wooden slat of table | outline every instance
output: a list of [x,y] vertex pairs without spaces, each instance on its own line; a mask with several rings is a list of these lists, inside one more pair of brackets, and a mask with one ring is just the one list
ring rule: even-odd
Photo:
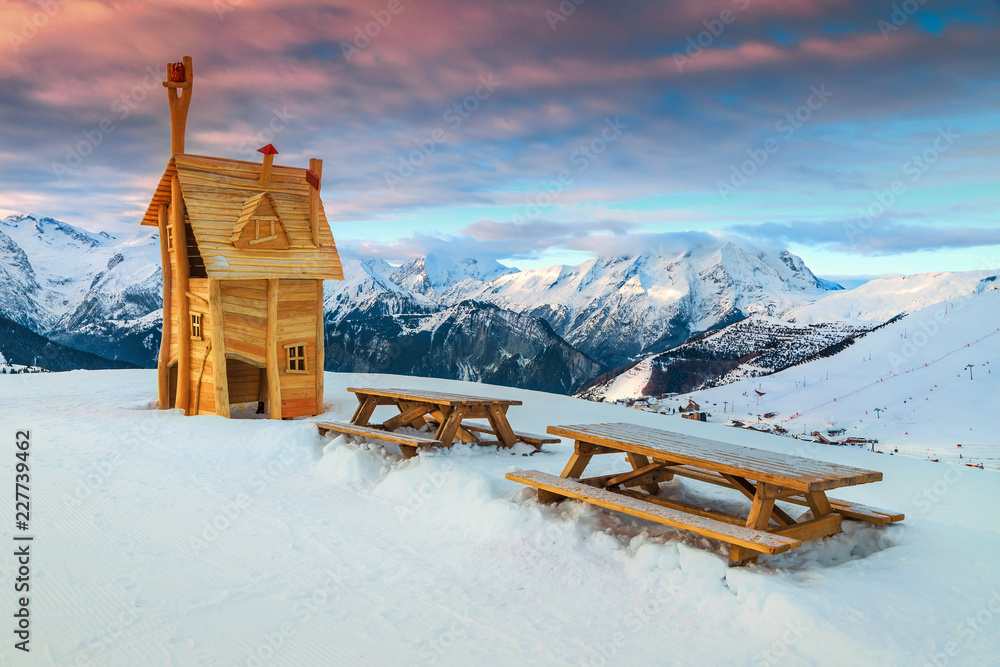
[[691,465],[699,468],[741,476],[760,482],[767,482],[809,493],[858,484],[880,481],[883,473],[752,448],[728,444],[626,423],[549,426],[548,433],[594,444],[650,456],[655,459]]
[[443,405],[455,406],[462,405],[522,405],[521,400],[465,395],[421,390],[388,388],[389,389],[359,388],[349,387],[348,391],[357,394],[377,396]]
[[[904,514],[896,511],[877,508],[850,501],[832,498],[828,498],[833,511],[846,517],[881,524],[901,521],[905,518]],[[675,474],[732,489],[731,483],[718,474],[705,472],[685,466],[674,466],[669,469]],[[805,498],[789,497],[781,499],[785,502],[803,506],[809,506]]]

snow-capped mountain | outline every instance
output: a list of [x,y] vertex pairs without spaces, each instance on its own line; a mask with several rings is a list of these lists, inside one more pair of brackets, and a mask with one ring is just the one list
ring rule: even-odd
[[866,333],[905,315],[942,302],[995,290],[1000,284],[1000,271],[970,271],[910,275],[874,280],[852,290],[833,292],[810,304],[792,309],[780,319],[763,316],[753,316],[717,331],[701,335],[661,354],[654,354],[598,377],[577,394],[590,400],[611,401],[676,392],[689,392],[771,374],[817,356],[838,352]]
[[57,319],[81,300],[93,276],[111,255],[112,238],[106,234],[93,234],[50,218],[26,216],[9,216],[0,221],[0,281],[5,287],[0,293],[0,314],[33,329],[46,331],[52,327]]
[[425,257],[413,260],[401,266],[391,274],[392,280],[400,286],[410,291],[439,301],[446,292],[456,293],[465,290],[474,291],[479,284],[490,282],[502,276],[518,273],[518,269],[502,265],[494,259],[486,258],[466,258],[458,260],[430,254]]
[[[489,260],[443,260],[432,255],[395,268],[382,261],[345,261],[345,281],[327,283],[328,365],[336,369],[425,374],[493,382],[542,382],[531,386],[562,391],[579,386],[597,374],[645,350],[661,351],[699,331],[726,325],[755,312],[776,313],[812,300],[839,286],[817,279],[798,257],[786,252],[777,253],[720,242],[716,248],[685,252],[669,257],[650,255],[622,258],[599,258],[575,267],[560,266],[538,271],[518,271]],[[546,355],[548,362],[535,366],[529,353]],[[518,359],[519,371],[512,374],[509,365],[509,359]],[[552,360],[572,368],[566,374]]]
[[770,316],[754,315],[734,324],[696,336],[683,344],[601,376],[578,392],[578,396],[596,401],[615,401],[683,392],[724,385],[744,379],[768,375],[815,357],[828,356],[846,347],[875,327],[839,322],[805,325],[795,325]]
[[[761,420],[765,426],[781,426],[791,433],[811,433],[839,427],[847,430],[846,435],[878,439],[879,450],[958,463],[983,463],[994,469],[1000,464],[995,427],[996,398],[1000,379],[991,373],[1000,357],[1000,287],[996,281],[984,280],[972,293],[927,306],[866,335],[861,341],[828,359],[820,359],[762,378],[746,380],[677,397],[679,404],[690,397],[707,408],[721,421],[731,418],[752,419],[770,412],[777,416]],[[722,414],[724,400],[728,403],[729,414]],[[941,446],[931,455],[927,447]]]
[[783,314],[784,319],[805,324],[841,320],[851,320],[867,322],[884,322],[897,315],[916,311],[936,303],[977,292],[981,281],[1000,278],[1000,270],[988,270],[916,274],[872,280],[850,291],[831,293],[809,304],[793,308]]
[[[814,275],[796,255],[722,240],[679,252],[653,252],[633,257],[599,257],[579,265],[521,272],[488,259],[456,259],[431,255],[396,267],[380,260],[345,260],[345,280],[326,282],[327,365],[330,370],[378,370],[518,385],[560,392],[574,391],[609,369],[663,352],[702,332],[720,329],[754,315],[793,317],[801,323],[849,318],[882,321],[905,309],[967,292],[994,273],[938,274],[874,281],[849,292]],[[154,366],[160,335],[161,278],[157,235],[141,233],[127,239],[87,232],[50,218],[19,214],[0,221],[0,314],[52,340],[83,351],[148,367]],[[650,361],[644,387],[658,373]],[[773,370],[781,365],[769,362],[760,367]]]
[[338,322],[345,318],[436,312],[441,308],[436,301],[420,293],[405,288],[393,281],[392,276],[398,269],[381,260],[355,260],[345,259],[343,263],[344,281],[325,281],[324,286],[324,309],[327,322]]
[[752,314],[778,315],[792,308],[808,304],[841,286],[816,278],[800,258],[786,251],[772,251],[722,240],[715,246],[705,246],[670,255],[650,254],[633,257],[599,257],[576,266],[557,266],[540,270],[512,272],[487,281],[463,280],[444,291],[440,300],[448,304],[469,299],[489,302],[510,310],[527,313],[546,320],[563,338],[595,359],[611,367],[621,365],[641,354],[662,351],[687,339],[695,333],[729,324]]
[[481,302],[466,301],[429,312],[380,314],[371,310],[366,316],[358,312],[337,321],[327,321],[326,336],[327,368],[331,370],[393,374],[477,381],[565,394],[570,393],[606,369],[564,341],[545,321]]
[[[469,274],[477,275],[475,262],[453,264],[432,277],[422,273],[425,267],[439,268],[441,264],[432,257],[396,268],[380,260],[344,260],[345,281],[328,281],[325,286],[326,341],[326,368],[340,371],[394,373],[504,384],[559,393],[569,393],[606,369],[559,338],[545,321],[488,304],[471,301],[445,305],[424,294],[446,285],[441,276],[457,281],[472,279]],[[417,288],[413,290],[398,283],[397,279]]]
[[157,235],[142,233],[125,240],[103,232],[95,234],[50,218],[16,214],[0,221],[0,314],[52,340],[111,359],[118,359],[149,367],[159,343],[162,281],[160,271]]

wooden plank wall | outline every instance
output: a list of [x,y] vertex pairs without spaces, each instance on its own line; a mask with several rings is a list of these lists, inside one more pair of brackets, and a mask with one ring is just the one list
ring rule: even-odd
[[[267,308],[266,302],[267,288],[267,280],[228,280],[221,283],[221,290],[226,331],[225,336],[226,352],[241,356],[261,365],[265,363],[266,326]],[[231,402],[238,402],[231,397]]]
[[[278,330],[278,359],[281,381],[282,417],[289,417],[315,414],[316,403],[317,321],[317,280],[303,280],[281,279],[279,288],[278,311],[279,315]],[[285,368],[286,361],[284,345],[296,342],[305,342],[308,374],[286,373]]]
[[[193,415],[196,401],[198,406],[197,415],[215,415],[215,397],[213,379],[213,368],[211,356],[208,352],[208,344],[215,328],[209,317],[207,302],[209,296],[208,279],[191,277],[189,281],[189,291],[202,299],[190,299],[190,313],[200,314],[202,319],[202,340],[191,340],[190,405]],[[200,376],[201,380],[200,391],[195,399]]]
[[227,359],[227,372],[230,400],[231,404],[258,402],[261,377],[261,369],[239,360],[233,359]]

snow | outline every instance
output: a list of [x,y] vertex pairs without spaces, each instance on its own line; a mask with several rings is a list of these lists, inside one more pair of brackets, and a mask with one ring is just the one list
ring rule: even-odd
[[645,387],[649,381],[652,370],[653,355],[644,359],[631,368],[616,376],[610,384],[602,392],[602,400],[611,402],[621,399],[637,398],[641,396]]
[[[0,430],[10,438],[19,429],[31,429],[32,653],[14,655],[10,633],[0,649],[4,664],[199,665],[817,664],[988,664],[1000,649],[1000,582],[995,555],[1000,550],[999,489],[997,473],[845,448],[821,447],[778,437],[553,395],[450,381],[365,374],[326,374],[326,418],[347,420],[357,403],[347,386],[403,386],[519,398],[509,417],[517,429],[543,433],[547,424],[626,421],[883,471],[885,481],[838,491],[836,496],[907,513],[904,523],[882,527],[846,521],[844,533],[745,568],[726,568],[726,549],[714,541],[573,502],[540,507],[529,490],[503,478],[505,472],[529,467],[558,474],[571,452],[571,442],[551,445],[532,457],[463,445],[402,461],[390,448],[319,435],[310,422],[187,416],[155,409],[156,372],[139,370],[8,376],[0,380]],[[678,480],[671,493],[746,510],[746,502],[723,489]],[[13,608],[13,549],[0,554],[3,609]],[[596,458],[592,474],[604,474],[625,464],[608,456]],[[12,485],[14,460],[9,447],[2,475]],[[13,502],[2,505],[2,521],[13,525]]]
[[785,318],[801,323],[829,322],[839,320],[847,320],[884,322],[899,314],[916,311],[936,303],[975,292],[983,280],[1000,275],[996,270],[927,273],[874,279],[852,290],[830,293],[812,303],[791,309],[784,314]]
[[[996,402],[1000,392],[1000,291],[989,289],[929,306],[870,333],[839,354],[794,367],[763,378],[749,379],[679,397],[712,406],[713,417],[745,419],[773,411],[782,413],[776,423],[794,433],[821,431],[836,425],[848,429],[846,435],[879,439],[878,449],[927,458],[945,459],[956,463],[981,462],[994,469],[1000,468],[1000,444],[996,436]],[[723,400],[729,402],[729,414],[722,414]],[[755,388],[765,393],[758,400]]]

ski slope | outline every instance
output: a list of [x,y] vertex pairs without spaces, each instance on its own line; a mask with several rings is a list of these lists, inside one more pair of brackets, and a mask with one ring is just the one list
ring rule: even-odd
[[912,313],[939,302],[975,293],[986,283],[995,282],[1000,272],[986,269],[974,271],[926,273],[873,279],[851,290],[828,293],[814,302],[792,308],[782,314],[783,319],[803,324],[840,321],[885,322],[899,314]]
[[[611,665],[924,664],[945,655],[948,664],[988,664],[1000,650],[1000,580],[995,558],[1000,549],[1000,478],[993,472],[868,453],[856,448],[818,447],[805,453],[799,441],[558,396],[458,382],[380,375],[326,374],[326,418],[348,419],[357,402],[346,386],[404,386],[514,397],[526,403],[509,413],[516,428],[538,432],[555,423],[626,421],[880,470],[885,481],[844,490],[840,497],[907,513],[904,523],[883,527],[847,522],[843,534],[744,568],[726,568],[728,550],[717,542],[573,502],[539,507],[530,491],[504,479],[505,472],[529,467],[558,474],[570,454],[572,443],[551,445],[532,457],[461,445],[406,461],[381,446],[320,437],[310,422],[185,417],[177,411],[155,411],[156,373],[140,369],[0,377],[0,429],[7,443],[0,474],[11,489],[15,430],[30,429],[32,490],[31,654],[13,651],[9,625],[0,648],[0,663],[12,665]],[[681,479],[669,493],[747,510],[747,503],[720,488]],[[13,549],[0,551],[2,608],[13,609]],[[625,465],[614,457],[596,457],[594,475]],[[13,526],[13,502],[0,505],[2,525]]]
[[794,367],[764,378],[751,379],[677,398],[680,402],[692,398],[709,409],[715,420],[755,418],[772,411],[779,415],[768,422],[798,433],[846,427],[846,435],[878,439],[878,450],[962,463],[982,463],[995,469],[1000,468],[1000,439],[997,434],[997,408],[1000,395],[1000,291],[986,287],[980,292],[934,304],[870,333],[839,354]]

